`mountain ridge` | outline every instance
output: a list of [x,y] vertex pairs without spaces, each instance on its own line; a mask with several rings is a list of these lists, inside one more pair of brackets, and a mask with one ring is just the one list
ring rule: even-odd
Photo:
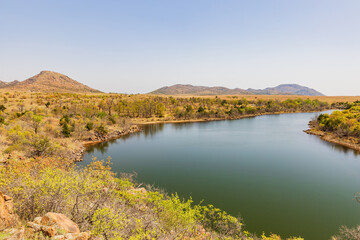
[[236,88],[232,89],[224,87],[219,86],[213,87],[199,86],[195,86],[188,84],[174,84],[176,85],[162,87],[154,91],[150,92],[150,94],[178,95],[233,95],[293,95],[316,96],[326,96],[320,92],[319,92],[314,89],[303,86],[296,84],[281,84],[275,87],[270,87],[263,89],[254,89],[250,88],[245,90],[245,89]]

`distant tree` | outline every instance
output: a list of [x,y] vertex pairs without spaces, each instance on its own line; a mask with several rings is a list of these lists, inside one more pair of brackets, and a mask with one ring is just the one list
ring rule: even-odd
[[69,125],[66,123],[65,122],[62,126],[62,135],[63,133],[64,137],[68,138],[69,136],[70,138],[71,132]]

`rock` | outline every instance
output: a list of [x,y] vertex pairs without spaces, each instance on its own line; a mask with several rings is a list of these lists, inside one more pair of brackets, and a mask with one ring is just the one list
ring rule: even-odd
[[36,232],[41,231],[42,230],[42,226],[39,224],[32,222],[28,222],[27,225],[28,226],[31,228]]
[[64,239],[69,240],[88,240],[89,238],[89,234],[85,232],[77,234],[70,234],[72,233],[66,234]]
[[0,194],[0,229],[2,228],[6,228],[15,225],[16,221],[16,217],[13,213],[13,202],[11,197],[6,195],[3,195],[1,191]]
[[36,217],[33,222],[37,224],[41,224],[42,217]]
[[55,236],[51,239],[56,240],[65,240],[65,236],[63,235],[58,235],[56,236]]
[[73,233],[69,233],[65,235],[58,235],[53,237],[52,239],[57,240],[88,240],[89,238],[89,234],[86,232],[84,232],[82,233],[77,234]]
[[38,232],[42,232],[46,236],[52,239],[63,240],[89,240],[89,233],[85,232],[80,232],[78,225],[68,218],[63,214],[57,213],[53,213],[49,212],[43,217],[38,217],[34,219],[34,222],[28,222],[28,230],[33,231],[33,233]]
[[57,233],[57,229],[56,231],[55,227],[51,226],[41,226],[41,229],[43,233],[47,236],[52,237],[56,235]]
[[25,238],[25,229],[23,228],[19,229],[12,229],[12,231],[11,232],[7,232],[12,236],[4,238],[4,240],[24,240]]
[[78,225],[63,214],[58,213],[54,213],[48,212],[41,220],[41,224],[45,226],[54,226],[54,225],[58,228],[66,232],[67,233],[80,233],[80,231]]

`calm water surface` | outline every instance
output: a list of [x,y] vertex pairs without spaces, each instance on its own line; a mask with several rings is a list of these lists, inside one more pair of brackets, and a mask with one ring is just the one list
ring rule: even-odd
[[341,225],[355,226],[360,223],[360,204],[355,201],[354,194],[360,190],[360,156],[351,150],[322,141],[318,137],[309,135],[303,132],[309,122],[317,113],[299,113],[294,114],[273,115],[237,120],[179,124],[159,124],[145,127],[143,132],[91,147],[80,165],[87,165],[93,156],[103,159],[112,156],[113,170],[117,172],[138,172],[138,182],[153,184],[170,192],[177,192],[180,196],[187,197],[191,195],[196,202],[204,200],[236,216],[242,217],[248,230],[259,234],[272,232],[287,236],[302,236],[306,239],[329,239],[331,235],[336,233]]

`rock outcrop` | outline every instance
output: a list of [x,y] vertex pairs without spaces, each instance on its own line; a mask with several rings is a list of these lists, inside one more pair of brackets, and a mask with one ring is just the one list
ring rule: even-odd
[[11,197],[6,195],[3,195],[1,191],[0,194],[0,230],[3,229],[10,227],[16,224],[17,217],[16,216],[13,212],[13,202]]
[[53,239],[64,240],[85,240],[89,239],[89,233],[85,232],[81,232],[77,224],[63,214],[59,213],[53,213],[49,212],[44,216],[35,218],[33,222],[28,222],[28,227],[35,233],[41,232],[44,235]]

